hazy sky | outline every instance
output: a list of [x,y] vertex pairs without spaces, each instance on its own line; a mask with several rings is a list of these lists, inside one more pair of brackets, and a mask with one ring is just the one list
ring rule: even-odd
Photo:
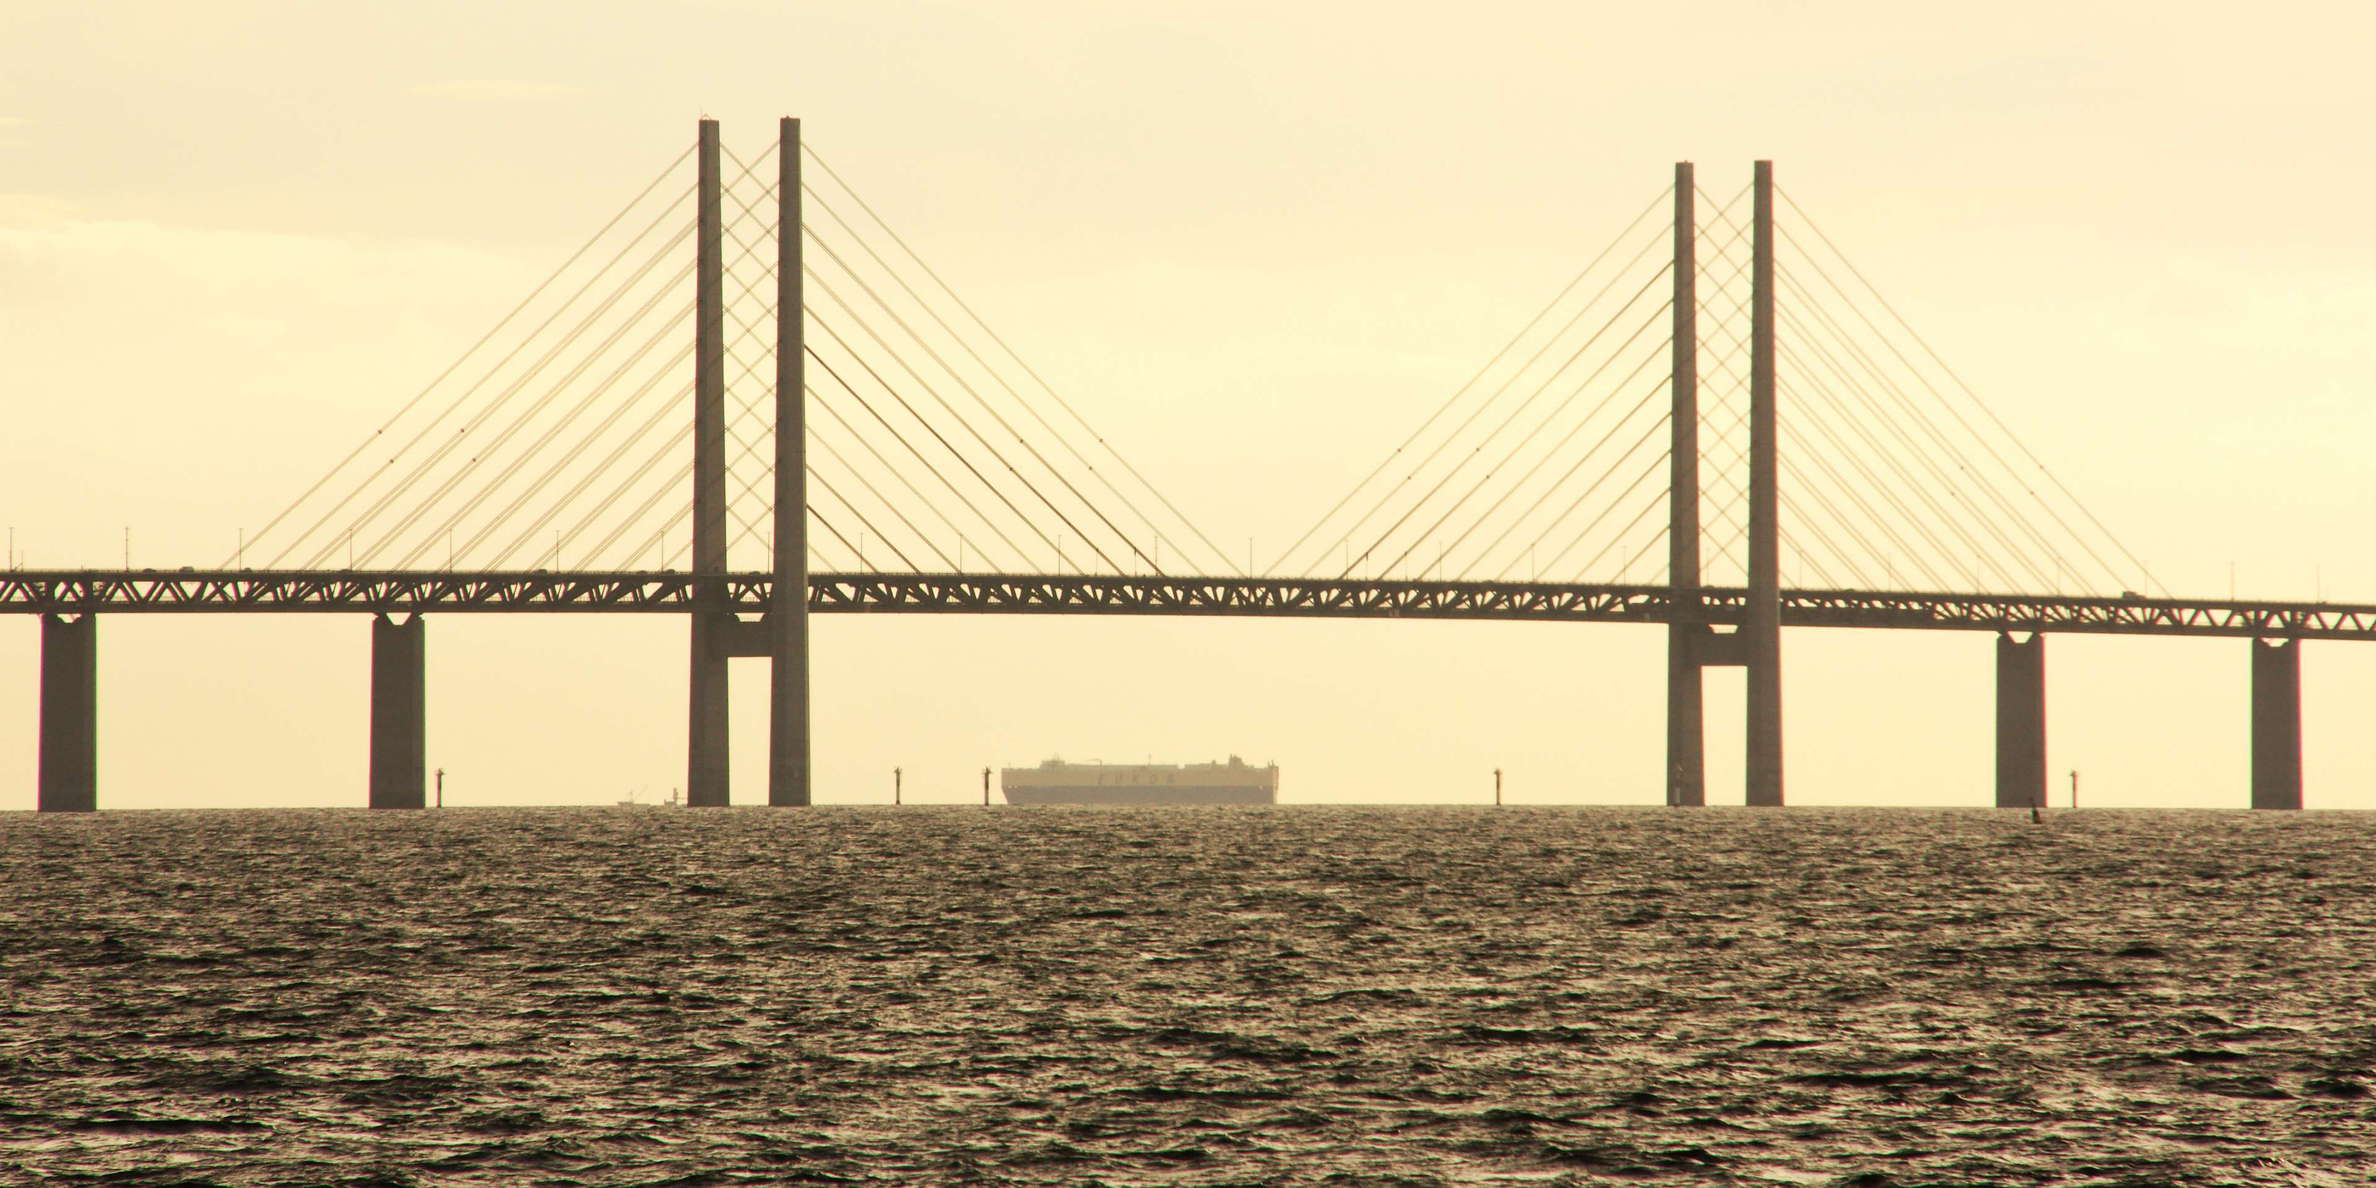
[[[1400,439],[1689,159],[1725,194],[1761,156],[1925,334],[2173,590],[2246,596],[2376,600],[2366,453],[2376,438],[2376,225],[2369,222],[2372,15],[2361,5],[1702,4],[568,3],[0,5],[0,511],[28,565],[120,564],[129,524],[134,565],[212,564],[465,346],[716,115],[732,144],[760,146],[786,113],[1020,350],[1217,539],[1277,551]],[[1515,801],[1660,800],[1663,632],[1622,626],[826,617],[815,628],[819,798],[886,800],[894,764],[917,800],[978,796],[979,769],[1045,757],[1278,760],[1287,800],[1485,799],[1499,765]],[[101,622],[103,806],[362,803],[368,623],[364,618],[110,616]],[[455,803],[601,802],[682,784],[685,625],[671,618],[442,617],[430,618],[430,755]],[[1990,636],[1796,631],[1785,634],[1789,795],[1798,803],[1983,803],[1990,787]],[[2048,645],[2053,783],[2077,767],[2091,804],[2242,804],[2246,796],[2246,644],[2055,637]],[[2376,645],[2309,644],[2305,664],[2308,802],[2376,808]],[[0,808],[32,805],[38,624],[0,621]],[[763,670],[738,664],[737,800],[762,798]],[[1712,792],[1738,800],[1738,671],[1710,680]]]

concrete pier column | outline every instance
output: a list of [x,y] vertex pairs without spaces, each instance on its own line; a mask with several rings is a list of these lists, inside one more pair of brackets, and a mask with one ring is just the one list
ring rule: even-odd
[[2300,703],[2300,642],[2290,640],[2252,641],[2251,692],[2251,804],[2254,809],[2298,810],[2303,808]]
[[1675,165],[1673,227],[1673,293],[1670,347],[1670,596],[1675,611],[1668,627],[1667,804],[1696,806],[1705,804],[1704,707],[1701,659],[1695,644],[1706,629],[1700,624],[1700,523],[1698,457],[1695,182],[1691,162]]
[[807,598],[805,419],[801,210],[801,158],[799,120],[787,117],[780,121],[776,384],[772,597],[766,618],[771,670],[769,804],[785,807],[810,804],[809,632]]
[[699,122],[697,206],[696,324],[692,544],[693,571],[698,580],[691,614],[687,802],[691,806],[723,806],[729,803],[727,638],[733,626],[724,580],[727,562],[722,247],[722,192],[717,121],[706,119]]
[[87,812],[96,810],[96,615],[86,614],[72,620],[54,614],[43,616],[39,700],[37,810],[43,812]]
[[1996,717],[1996,806],[2001,807],[2042,807],[2045,802],[2047,774],[2045,701],[2044,633],[2033,633],[2027,641],[2017,641],[2011,633],[2002,633],[1997,638]]
[[1747,674],[1746,802],[1754,806],[1781,806],[1784,802],[1781,684],[1779,637],[1780,619],[1776,341],[1772,162],[1755,162],[1753,188],[1748,569],[1747,602],[1742,630]]
[[372,809],[420,809],[426,807],[425,721],[425,620],[418,613],[402,624],[383,614],[373,619],[372,648],[368,804]]

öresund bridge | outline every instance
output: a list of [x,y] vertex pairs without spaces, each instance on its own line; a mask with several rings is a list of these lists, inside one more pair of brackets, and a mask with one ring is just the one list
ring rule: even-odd
[[2042,805],[2046,790],[2044,639],[2054,632],[2236,637],[2250,650],[2252,807],[2301,807],[2300,640],[2376,638],[2376,606],[2172,598],[1921,339],[1758,162],[1749,184],[1722,202],[1698,185],[1691,165],[1467,383],[1270,565],[1228,557],[1017,355],[784,120],[774,143],[747,161],[722,146],[716,123],[464,356],[214,568],[0,571],[0,612],[42,616],[37,803],[44,812],[97,808],[97,624],[106,614],[361,614],[373,616],[368,798],[375,809],[425,806],[425,616],[448,613],[658,613],[690,621],[687,803],[727,805],[727,662],[770,661],[768,804],[810,803],[809,615],[819,613],[1255,616],[1664,623],[1668,628],[1668,803],[1704,804],[1702,669],[1746,668],[1746,800],[1783,805],[1782,628],[1791,626],[1996,632],[1996,804]]

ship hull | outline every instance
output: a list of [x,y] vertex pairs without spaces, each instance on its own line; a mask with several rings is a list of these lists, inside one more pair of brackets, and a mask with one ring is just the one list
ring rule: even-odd
[[1233,755],[1228,762],[1177,765],[1075,764],[1052,759],[1033,768],[1009,768],[1002,771],[1001,789],[1008,804],[1145,805],[1265,805],[1277,803],[1278,766],[1252,767]]
[[1246,786],[1222,787],[1062,787],[1058,786],[1024,787],[1007,786],[1003,790],[1007,803],[1021,805],[1042,804],[1113,805],[1266,805],[1276,803],[1275,791],[1267,788]]

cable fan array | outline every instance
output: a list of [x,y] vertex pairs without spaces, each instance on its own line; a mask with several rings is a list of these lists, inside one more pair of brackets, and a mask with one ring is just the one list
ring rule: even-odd
[[[1331,577],[1643,584],[1666,582],[1673,343],[1672,224],[1650,218],[1673,197],[1671,189],[1650,205],[1474,375],[1279,558],[1274,571]],[[1911,328],[1784,193],[1787,215],[1776,222],[1778,502],[1783,582],[1801,588],[2103,594],[2159,587],[2136,560]],[[1703,584],[1746,586],[1753,239],[1747,185],[1724,203],[1696,189],[1695,277],[1698,397]]]
[[[1786,192],[1777,187],[1775,222],[1778,420],[1785,582],[1810,587],[2005,593],[2111,593],[2165,589],[1920,336]],[[1721,236],[1744,224],[1737,200],[1714,216]],[[1746,317],[1718,325],[1746,331]],[[1746,381],[1738,389],[1745,410]],[[1734,291],[1745,302],[1745,282]]]
[[[480,340],[244,544],[233,564],[295,569],[682,569],[691,550],[696,187],[672,184],[692,150],[663,170]],[[818,571],[1243,573],[954,291],[829,164],[804,145],[802,212],[809,566]],[[1479,370],[1275,561],[1267,572],[1325,578],[1660,583],[1666,580],[1674,296],[1670,191],[1651,202]],[[1777,189],[1776,280],[1780,532],[1784,583],[1805,588],[2055,593],[2158,589],[2144,568],[1931,349],[1791,198]],[[751,160],[723,152],[721,215],[729,568],[768,569],[772,518],[779,150],[774,142]],[[1723,203],[1695,191],[1698,395],[1704,584],[1746,584],[1752,242],[1748,186]]]
[[[242,556],[271,568],[636,570],[684,568],[691,551],[695,231],[695,188],[668,186],[691,152],[677,158],[483,338],[245,543]],[[809,566],[816,571],[1154,572],[1231,566],[1223,553],[965,303],[826,162],[805,148],[803,200]],[[767,569],[771,550],[778,147],[748,159],[722,152],[721,217],[729,569]]]
[[1654,200],[1458,390],[1278,558],[1274,571],[1332,577],[1457,580],[1654,581],[1663,573],[1671,310],[1672,224],[1652,219],[1668,197]]

